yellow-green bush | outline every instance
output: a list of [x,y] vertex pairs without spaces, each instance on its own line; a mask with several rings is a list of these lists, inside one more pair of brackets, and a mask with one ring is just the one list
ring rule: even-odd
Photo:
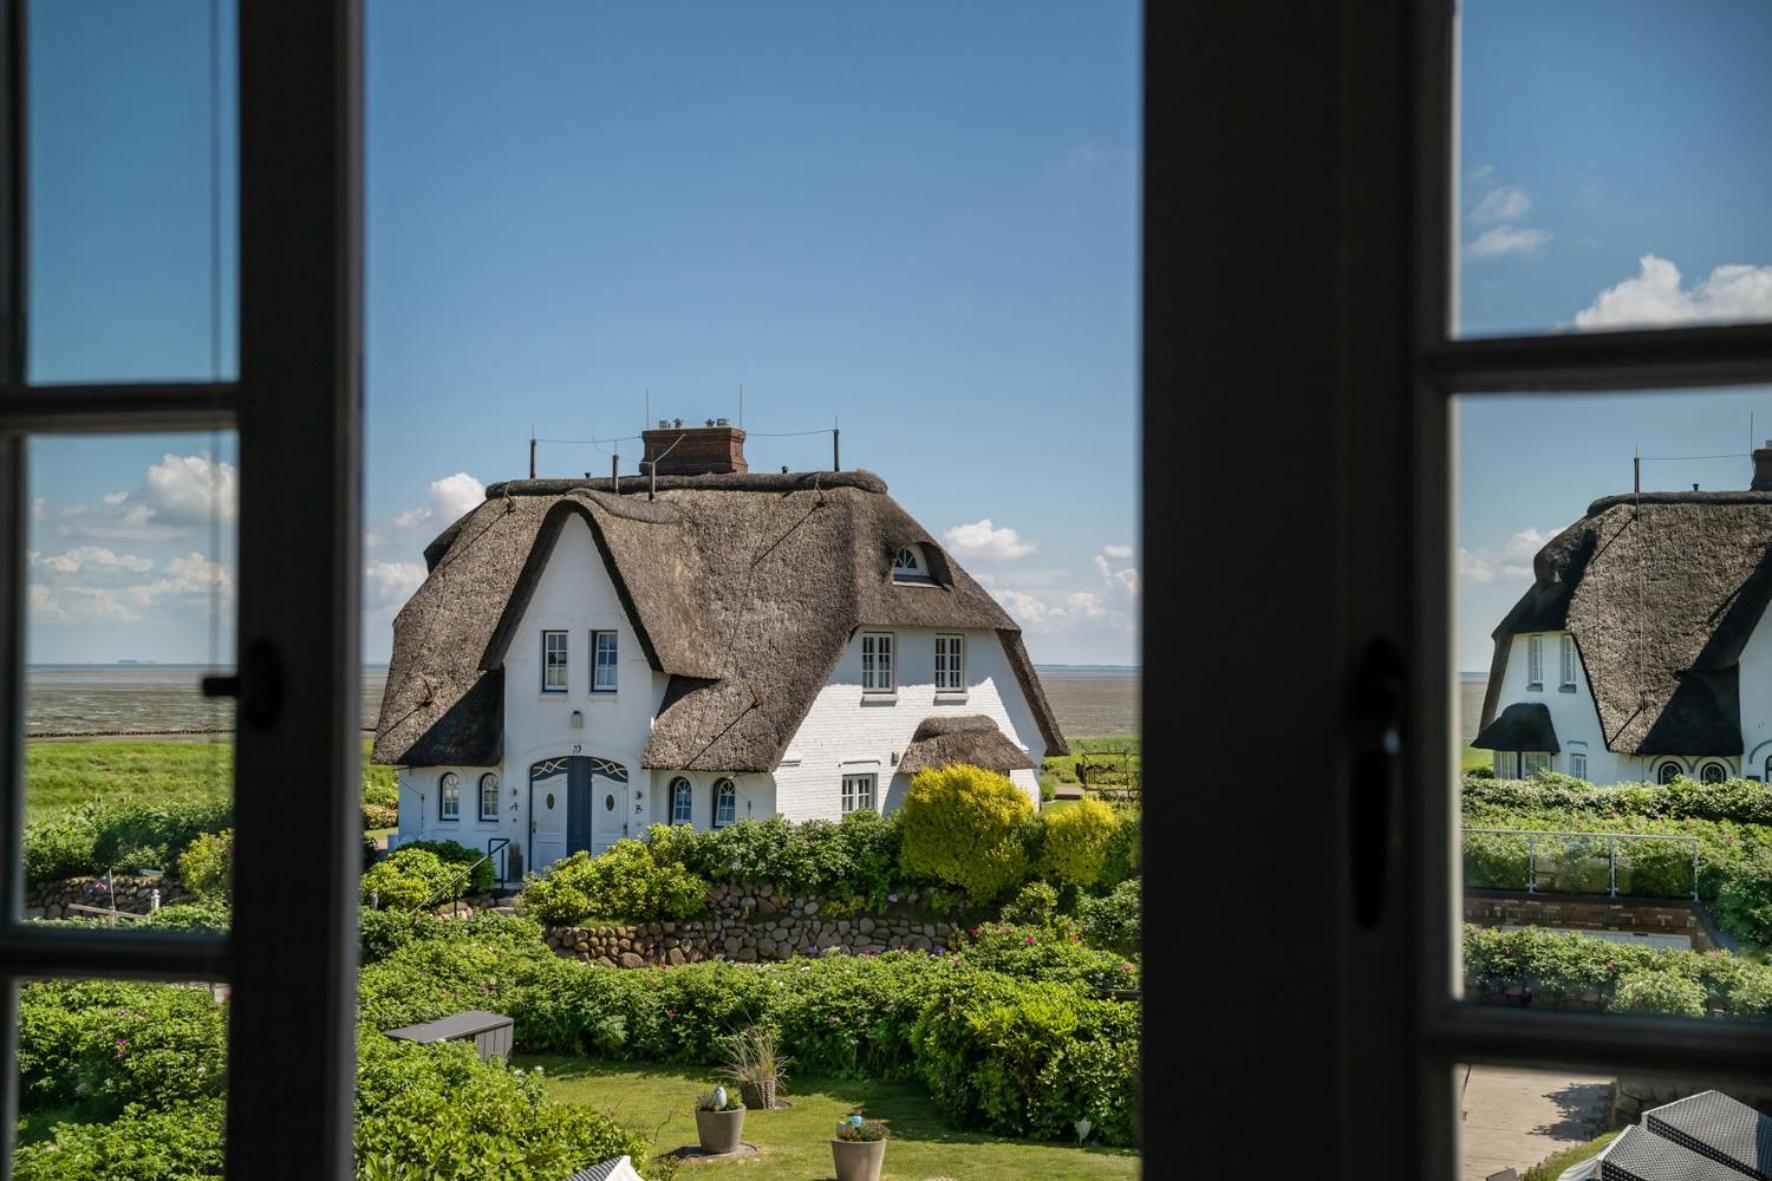
[[931,876],[964,890],[975,904],[988,902],[1022,881],[1028,869],[1028,859],[1021,828],[1032,807],[1026,795],[1004,775],[967,764],[952,764],[924,770],[914,777],[903,804],[901,862],[909,873]]
[[218,833],[198,835],[178,858],[178,877],[184,888],[199,899],[225,898],[231,895],[230,882],[233,851],[231,828]]
[[1041,874],[1049,880],[1081,887],[1094,886],[1098,881],[1119,826],[1119,820],[1112,808],[1099,800],[1085,799],[1065,809],[1051,813],[1046,820],[1044,843],[1040,865]]

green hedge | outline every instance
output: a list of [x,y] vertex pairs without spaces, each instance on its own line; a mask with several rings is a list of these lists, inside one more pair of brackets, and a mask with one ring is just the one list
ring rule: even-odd
[[1655,819],[1696,819],[1772,826],[1772,784],[1739,779],[1708,785],[1681,776],[1669,785],[1627,783],[1601,787],[1567,775],[1548,773],[1526,780],[1499,780],[1465,775],[1462,796],[1465,808],[1494,808],[1511,811],[1549,810],[1586,813],[1596,816],[1637,816]]
[[522,895],[524,905],[540,922],[553,926],[575,925],[593,917],[645,921],[685,919],[706,909],[707,883],[676,862],[658,860],[646,844],[624,838],[596,857],[582,850],[550,866],[544,874],[528,876]]
[[231,825],[231,806],[227,803],[192,802],[145,805],[141,804],[90,802],[51,819],[27,825],[24,834],[24,867],[27,883],[34,884],[85,875],[102,874],[106,869],[127,870],[154,868],[175,874],[179,855],[201,834],[219,832]]
[[1512,932],[1466,925],[1464,936],[1464,974],[1467,993],[1477,998],[1499,995],[1513,988],[1530,987],[1536,1004],[1555,1007],[1573,1004],[1594,993],[1605,1007],[1698,1015],[1713,1007],[1735,1018],[1772,1017],[1772,967],[1722,951],[1661,950],[1603,940],[1572,932],[1530,927]]
[[170,1181],[193,1181],[223,1176],[223,1100],[215,1098],[157,1108],[132,1103],[115,1119],[100,1123],[60,1123],[50,1139],[17,1148],[14,1162],[17,1181]]

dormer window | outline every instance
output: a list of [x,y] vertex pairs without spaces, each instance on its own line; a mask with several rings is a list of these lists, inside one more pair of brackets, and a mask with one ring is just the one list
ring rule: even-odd
[[897,549],[894,556],[892,568],[893,581],[927,583],[933,581],[920,545],[907,545]]

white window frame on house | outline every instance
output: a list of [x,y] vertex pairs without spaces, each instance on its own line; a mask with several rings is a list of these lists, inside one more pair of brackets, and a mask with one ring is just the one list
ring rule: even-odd
[[1542,662],[1542,636],[1537,634],[1527,636],[1527,687],[1529,691],[1540,691],[1544,688]]
[[563,629],[544,629],[541,633],[541,692],[551,694],[566,694],[569,688],[569,633]]
[[590,692],[600,694],[614,694],[618,688],[619,634],[615,629],[597,629],[590,632],[591,662],[592,667]]
[[1585,752],[1572,750],[1569,755],[1570,761],[1569,774],[1576,778],[1584,780],[1588,779],[1587,756]]
[[712,827],[716,829],[728,826],[736,822],[736,784],[731,778],[723,777],[716,780],[713,786],[713,802]]
[[1494,750],[1492,762],[1494,777],[1498,780],[1508,780],[1520,778],[1520,757],[1518,752],[1501,750]]
[[478,782],[479,816],[480,821],[495,821],[499,819],[501,801],[498,775],[494,772],[488,772],[481,775]]
[[966,669],[966,636],[958,633],[938,633],[935,637],[935,690],[939,693],[963,693],[967,688]]
[[[0,1090],[0,1177],[10,1176],[20,1076],[13,1066],[21,980],[101,977],[225,983],[229,988],[223,1173],[257,1181],[347,1181],[352,1175],[359,844],[362,530],[361,11],[359,0],[319,0],[313,5],[241,4],[233,18],[234,74],[224,80],[220,37],[211,48],[211,93],[237,86],[237,213],[217,207],[214,225],[237,225],[239,292],[232,308],[215,298],[216,321],[238,320],[238,377],[188,381],[123,381],[46,385],[31,382],[28,193],[34,181],[28,149],[31,4],[0,5],[0,388],[0,868]],[[58,929],[22,920],[23,736],[25,577],[31,435],[233,430],[238,441],[236,671],[203,679],[205,694],[236,699],[232,781],[263,786],[233,796],[234,863],[233,920],[227,933]],[[221,132],[212,129],[209,192],[220,192]],[[281,478],[295,457],[301,479]]]
[[840,812],[845,815],[855,811],[871,810],[875,807],[877,772],[843,773],[841,781]]
[[928,583],[933,581],[927,563],[926,557],[920,545],[912,544],[899,547],[894,553],[892,565],[892,577],[895,582]]
[[1519,757],[1521,778],[1530,778],[1537,774],[1550,772],[1554,766],[1554,756],[1548,752],[1521,752]]
[[1561,636],[1560,646],[1561,670],[1560,690],[1572,692],[1577,689],[1577,670],[1578,664],[1576,644],[1572,635],[1566,633]]
[[861,633],[860,648],[862,689],[865,694],[889,695],[896,692],[895,632],[870,631]]
[[668,789],[671,824],[693,824],[693,784],[686,776],[676,776],[671,780]]
[[452,822],[460,819],[461,789],[459,775],[452,770],[440,775],[438,780],[439,820]]

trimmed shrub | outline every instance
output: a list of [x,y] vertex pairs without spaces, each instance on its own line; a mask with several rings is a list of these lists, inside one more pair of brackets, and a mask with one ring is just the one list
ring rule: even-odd
[[1097,898],[1084,898],[1078,903],[1077,914],[1084,940],[1092,946],[1130,957],[1138,954],[1141,934],[1141,883],[1135,879],[1122,882],[1107,895]]
[[1057,889],[1045,882],[1034,881],[1024,885],[1014,899],[1002,908],[1002,918],[1007,923],[1035,926],[1044,926],[1050,923],[1058,911],[1059,897]]
[[1119,821],[1113,809],[1099,800],[1084,799],[1065,809],[1046,814],[1044,841],[1040,862],[1040,872],[1050,880],[1083,888],[1094,886],[1098,881],[1119,826]]
[[1741,860],[1736,871],[1725,878],[1716,891],[1713,908],[1716,921],[1726,930],[1763,947],[1772,945],[1772,850],[1762,846]]
[[522,895],[527,910],[545,925],[572,925],[593,917],[642,921],[685,919],[705,909],[707,884],[678,863],[658,863],[645,843],[622,839],[597,858],[582,850],[555,864],[542,876],[530,875]]
[[233,855],[233,837],[231,828],[220,832],[199,834],[178,858],[178,877],[181,884],[200,900],[218,899],[224,900],[231,896],[231,879]]
[[902,808],[902,864],[910,873],[934,877],[964,891],[975,905],[989,902],[1022,880],[1028,870],[1028,855],[1021,828],[1032,807],[1025,794],[1006,776],[964,763],[920,771],[913,779]]
[[361,803],[390,808],[397,808],[399,793],[397,769],[391,766],[372,764],[365,760],[362,765]]
[[49,1140],[17,1148],[14,1162],[17,1181],[88,1181],[99,1177],[111,1181],[192,1181],[223,1176],[223,1101],[217,1098],[185,1103],[158,1110],[140,1105],[128,1105],[116,1119],[100,1123],[60,1123]]
[[398,826],[398,811],[396,806],[365,803],[360,806],[362,826],[365,831],[394,828]]
[[133,923],[132,929],[164,929],[194,931],[203,930],[225,932],[231,927],[231,906],[226,898],[210,898],[204,900],[165,907]]
[[419,849],[433,853],[446,864],[455,867],[458,875],[463,867],[474,865],[472,874],[463,885],[461,893],[452,896],[479,895],[490,893],[495,883],[495,867],[491,858],[481,859],[486,855],[454,840],[417,840],[403,843],[398,850]]
[[436,854],[426,849],[407,847],[397,850],[371,868],[361,877],[361,901],[394,910],[412,911],[426,905],[453,900],[449,895],[460,897],[460,887],[451,890],[451,884],[460,875],[460,870],[446,863]]
[[972,940],[959,957],[964,966],[1025,980],[1081,986],[1098,995],[1110,989],[1137,987],[1140,977],[1136,966],[1114,953],[1085,946],[1077,935],[1049,929],[994,922],[971,929]]
[[1623,1011],[1703,1017],[1706,1013],[1706,991],[1699,983],[1672,972],[1654,971],[1635,971],[1620,976],[1616,987],[1614,1007]]

